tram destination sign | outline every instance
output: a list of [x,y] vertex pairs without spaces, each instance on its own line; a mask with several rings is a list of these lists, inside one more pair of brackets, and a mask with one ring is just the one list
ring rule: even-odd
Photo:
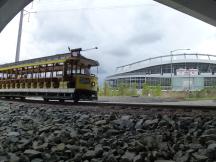
[[178,69],[176,70],[177,76],[194,76],[198,75],[198,69]]

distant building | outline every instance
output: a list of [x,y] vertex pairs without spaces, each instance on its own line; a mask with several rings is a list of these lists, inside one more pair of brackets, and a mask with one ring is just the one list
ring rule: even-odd
[[143,83],[147,83],[150,86],[155,86],[160,85],[163,90],[184,91],[191,91],[200,90],[206,87],[216,86],[216,55],[202,54],[176,54],[174,55],[168,55],[151,58],[126,65],[122,66],[116,68],[115,74],[107,77],[106,80],[108,84],[112,87],[116,87],[120,84],[127,84],[131,86],[136,83],[138,89],[142,88]]

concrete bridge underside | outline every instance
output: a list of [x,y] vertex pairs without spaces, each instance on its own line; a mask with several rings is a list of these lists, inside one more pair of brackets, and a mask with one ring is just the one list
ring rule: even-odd
[[216,26],[216,0],[153,0],[175,9],[179,11],[194,17],[203,21],[214,26]]
[[4,28],[17,14],[20,10],[21,10],[27,5],[34,0],[0,0],[0,33]]
[[[216,26],[216,13],[215,15],[216,7],[216,0],[153,0],[163,4],[180,11],[196,18],[201,20],[214,26]],[[34,0],[0,0],[0,33],[8,23],[15,17],[17,13]]]

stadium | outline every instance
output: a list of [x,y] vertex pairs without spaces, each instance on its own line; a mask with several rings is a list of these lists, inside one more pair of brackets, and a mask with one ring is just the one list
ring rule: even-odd
[[184,54],[167,55],[150,58],[129,64],[117,67],[115,74],[107,77],[106,81],[110,87],[114,88],[119,86],[121,84],[126,84],[130,86],[136,84],[138,89],[142,89],[144,82],[150,86],[156,86],[160,85],[162,90],[183,91],[198,91],[206,87],[211,87],[216,86],[216,55],[205,54],[189,53],[191,54],[182,53]]

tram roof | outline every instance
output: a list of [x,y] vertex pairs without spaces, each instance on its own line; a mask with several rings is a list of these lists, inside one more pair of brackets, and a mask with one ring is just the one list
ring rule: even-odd
[[73,56],[73,54],[71,53],[67,53],[63,54],[58,54],[50,56],[43,57],[26,60],[21,61],[12,63],[8,63],[1,65],[0,66],[0,71],[7,70],[15,68],[20,68],[30,66],[45,65],[47,64],[60,63],[64,62],[68,60],[79,60],[80,65],[81,64],[93,66],[99,66],[99,63],[97,61],[90,59],[87,58],[79,54],[77,56]]

